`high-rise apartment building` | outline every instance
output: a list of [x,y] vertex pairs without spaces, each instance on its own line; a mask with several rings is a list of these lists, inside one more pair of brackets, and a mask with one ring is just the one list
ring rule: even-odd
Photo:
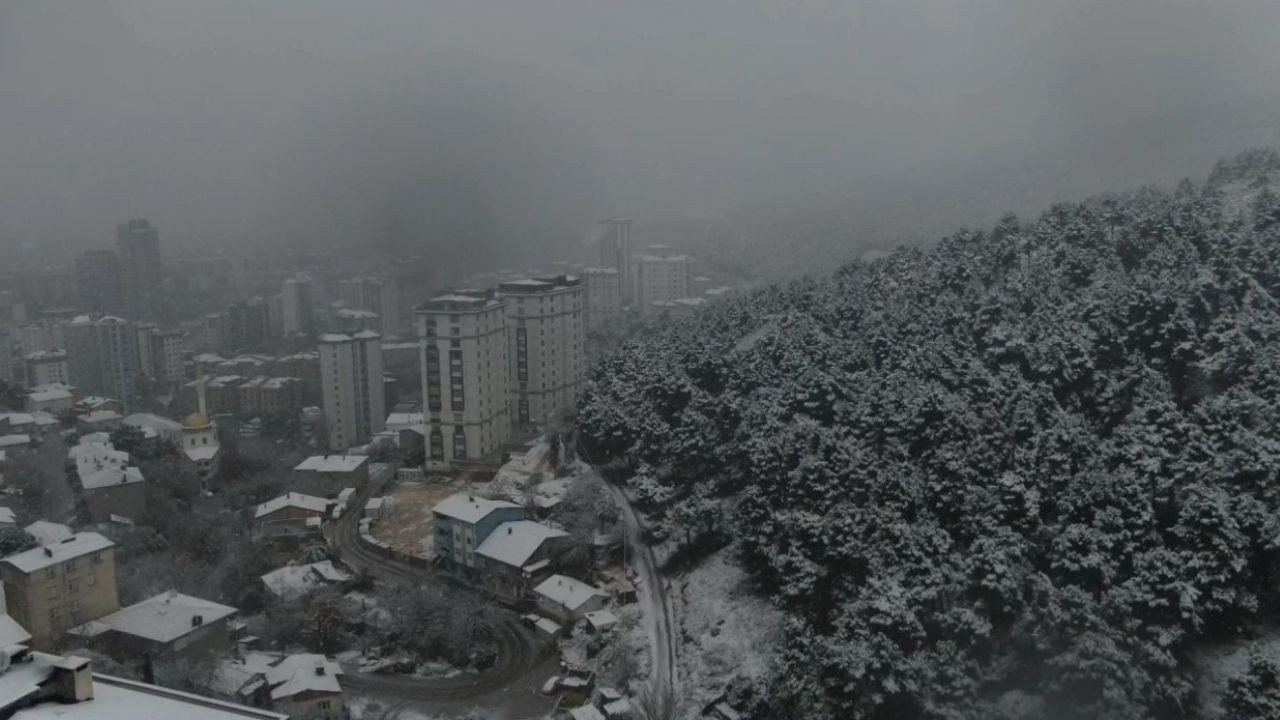
[[601,264],[605,267],[613,268],[619,272],[621,301],[623,306],[631,305],[635,300],[635,292],[632,286],[633,280],[631,240],[631,221],[623,218],[613,218],[603,221],[606,227],[604,236],[601,241],[600,250]]
[[692,296],[693,258],[682,254],[673,254],[662,248],[650,248],[651,253],[638,256],[634,259],[635,271],[636,303],[641,313],[646,315],[654,313],[657,309],[654,303],[665,303]]
[[178,330],[161,330],[157,325],[150,323],[141,323],[136,326],[138,341],[139,371],[141,376],[154,382],[166,385],[174,385],[184,379],[182,361],[184,333]]
[[365,277],[345,280],[339,282],[339,298],[347,309],[374,313],[378,315],[381,334],[388,338],[400,337],[400,304],[398,286],[395,280],[388,278],[373,278]]
[[67,353],[68,367],[71,383],[77,387],[83,395],[99,395],[119,400],[127,411],[138,404],[137,380],[139,375],[138,336],[135,324],[117,317],[105,316],[95,320],[87,316],[81,316],[69,322],[63,330]]
[[313,308],[313,283],[309,277],[299,275],[285,280],[282,290],[281,303],[282,329],[285,335],[309,335],[314,331]]
[[583,317],[583,283],[578,277],[560,276],[500,283],[498,292],[507,299],[510,366],[511,409],[513,424],[517,427],[550,424],[575,406],[577,394],[585,368]]
[[621,274],[616,268],[586,268],[583,272],[585,303],[585,328],[595,329],[619,321],[621,314]]
[[459,291],[435,297],[419,307],[416,316],[421,348],[421,372],[424,403],[426,464],[432,467],[444,467],[456,461],[483,458],[496,452],[509,437],[511,426],[508,386],[510,373],[507,303],[490,291]]
[[345,451],[354,446],[368,442],[374,434],[383,430],[386,415],[384,394],[380,335],[370,330],[351,335],[324,334],[319,339],[323,408],[328,434],[328,442],[330,451]]
[[133,219],[117,227],[117,251],[119,256],[124,300],[124,315],[131,320],[154,320],[160,317],[162,294],[162,274],[157,230],[145,219]]
[[243,349],[262,345],[270,336],[270,314],[268,302],[264,298],[257,297],[244,301],[240,301],[230,305],[227,312],[229,323],[229,347]]
[[82,311],[92,313],[118,313],[124,311],[124,296],[121,264],[116,253],[110,250],[89,250],[76,257],[74,263],[74,272],[79,304]]

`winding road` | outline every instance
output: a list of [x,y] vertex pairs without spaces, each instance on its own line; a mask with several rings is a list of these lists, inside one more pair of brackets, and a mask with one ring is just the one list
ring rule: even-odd
[[[653,550],[644,540],[645,524],[633,505],[627,490],[623,485],[602,478],[623,514],[626,556],[623,561],[634,571],[639,593],[645,605],[645,616],[650,628],[653,663],[651,681],[655,697],[669,697],[678,704],[680,689],[673,607],[665,580],[659,570]],[[600,476],[599,470],[592,465],[593,472]]]
[[[537,688],[544,679],[555,671],[554,653],[522,625],[513,612],[498,608],[500,620],[491,627],[498,647],[496,666],[483,672],[440,678],[362,673],[356,665],[344,666],[344,686],[378,698],[395,698],[403,701],[395,707],[402,709],[416,702],[435,706],[449,706],[469,701],[471,705],[517,701],[522,705],[532,702],[548,702],[537,693]],[[465,590],[450,587],[448,580],[427,569],[413,566],[378,554],[363,544],[359,536],[358,525],[366,500],[382,490],[391,472],[371,481],[350,500],[346,513],[325,531],[330,543],[345,564],[357,571],[367,571],[376,578],[385,581],[443,585],[456,595],[458,604],[476,603],[475,595]],[[544,674],[532,672],[546,665]]]

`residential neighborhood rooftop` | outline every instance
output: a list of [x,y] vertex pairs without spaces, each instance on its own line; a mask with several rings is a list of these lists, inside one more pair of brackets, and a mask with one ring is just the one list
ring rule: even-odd
[[494,511],[501,508],[520,508],[515,503],[499,500],[492,500],[465,493],[456,493],[432,508],[434,513],[469,523],[476,523]]
[[0,562],[8,563],[23,573],[30,573],[81,556],[113,547],[114,543],[98,533],[90,532],[83,532],[57,542],[40,546],[26,551],[5,557]]
[[576,579],[562,575],[552,575],[534,589],[535,594],[546,598],[570,610],[577,610],[592,598],[606,594],[597,588]]
[[295,471],[336,472],[352,472],[368,461],[368,457],[363,455],[318,455],[307,458],[294,468]]
[[567,536],[566,532],[529,520],[500,523],[476,549],[476,553],[514,567],[523,567],[539,548],[547,539]]
[[215,622],[236,613],[235,608],[180,593],[169,591],[122,609],[91,622],[72,629],[70,633],[90,637],[108,629],[162,643],[171,642],[198,629],[205,624]]
[[295,492],[290,492],[256,506],[255,519],[271,514],[287,507],[295,507],[322,513],[326,511],[330,501],[324,498]]

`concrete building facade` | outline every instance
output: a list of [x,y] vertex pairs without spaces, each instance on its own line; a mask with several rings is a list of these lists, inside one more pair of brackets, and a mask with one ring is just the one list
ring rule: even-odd
[[96,533],[86,532],[73,535],[66,539],[9,556],[0,561],[0,575],[3,579],[9,614],[31,634],[33,648],[51,649],[69,629],[119,610],[113,542]]
[[631,241],[631,221],[623,218],[612,218],[604,221],[605,233],[601,241],[600,261],[602,266],[615,269],[619,272],[621,301],[624,306],[632,304],[634,300]]
[[642,315],[652,315],[659,307],[654,303],[667,303],[692,296],[693,257],[681,254],[660,253],[640,255],[635,258],[635,272],[636,302]]
[[123,313],[131,320],[155,320],[160,318],[162,297],[162,273],[158,237],[158,232],[147,219],[131,219],[117,227],[117,250],[120,262],[124,303]]
[[352,335],[328,334],[320,336],[319,344],[324,417],[328,432],[329,449],[344,451],[352,447],[369,441],[374,434],[381,431],[386,417],[382,367],[380,335],[369,330]]
[[424,446],[427,466],[444,467],[456,461],[486,457],[496,452],[509,437],[511,425],[509,410],[509,366],[507,304],[491,292],[460,291],[434,298],[420,307],[416,314],[421,350],[421,381],[424,405]]
[[55,384],[70,385],[67,352],[60,350],[50,351],[38,351],[30,353],[25,357],[25,370],[26,384],[31,387]]
[[578,391],[585,368],[585,356],[583,322],[583,282],[571,275],[505,282],[499,285],[499,293],[507,299],[510,358],[511,413],[514,427],[520,428],[551,423],[574,408]]
[[621,295],[621,274],[616,268],[586,268],[583,272],[585,295],[585,303],[584,324],[587,329],[596,329],[616,322],[620,319],[622,306]]
[[94,320],[87,316],[80,316],[65,325],[63,331],[68,357],[68,370],[71,382],[84,395],[103,396],[119,400],[126,411],[138,403],[137,381],[139,374],[138,341],[134,324],[118,317],[106,316]]

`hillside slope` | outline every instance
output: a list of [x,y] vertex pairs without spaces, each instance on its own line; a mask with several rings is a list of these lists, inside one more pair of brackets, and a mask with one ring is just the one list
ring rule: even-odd
[[[1031,224],[1008,216],[989,232],[958,232],[930,251],[904,250],[876,263],[844,266],[833,277],[768,288],[634,339],[597,365],[580,403],[579,425],[594,453],[628,459],[638,494],[692,559],[733,541],[741,567],[786,617],[787,634],[769,678],[730,684],[731,695],[749,717],[861,718],[1076,717],[1200,717],[1193,654],[1207,643],[1243,642],[1280,616],[1280,441],[1280,202],[1268,186],[1280,176],[1280,154],[1255,150],[1219,164],[1205,185],[1181,184],[1173,194],[1151,189],[1055,206]],[[1222,707],[1243,718],[1280,699],[1280,671],[1261,659],[1230,683]]]

